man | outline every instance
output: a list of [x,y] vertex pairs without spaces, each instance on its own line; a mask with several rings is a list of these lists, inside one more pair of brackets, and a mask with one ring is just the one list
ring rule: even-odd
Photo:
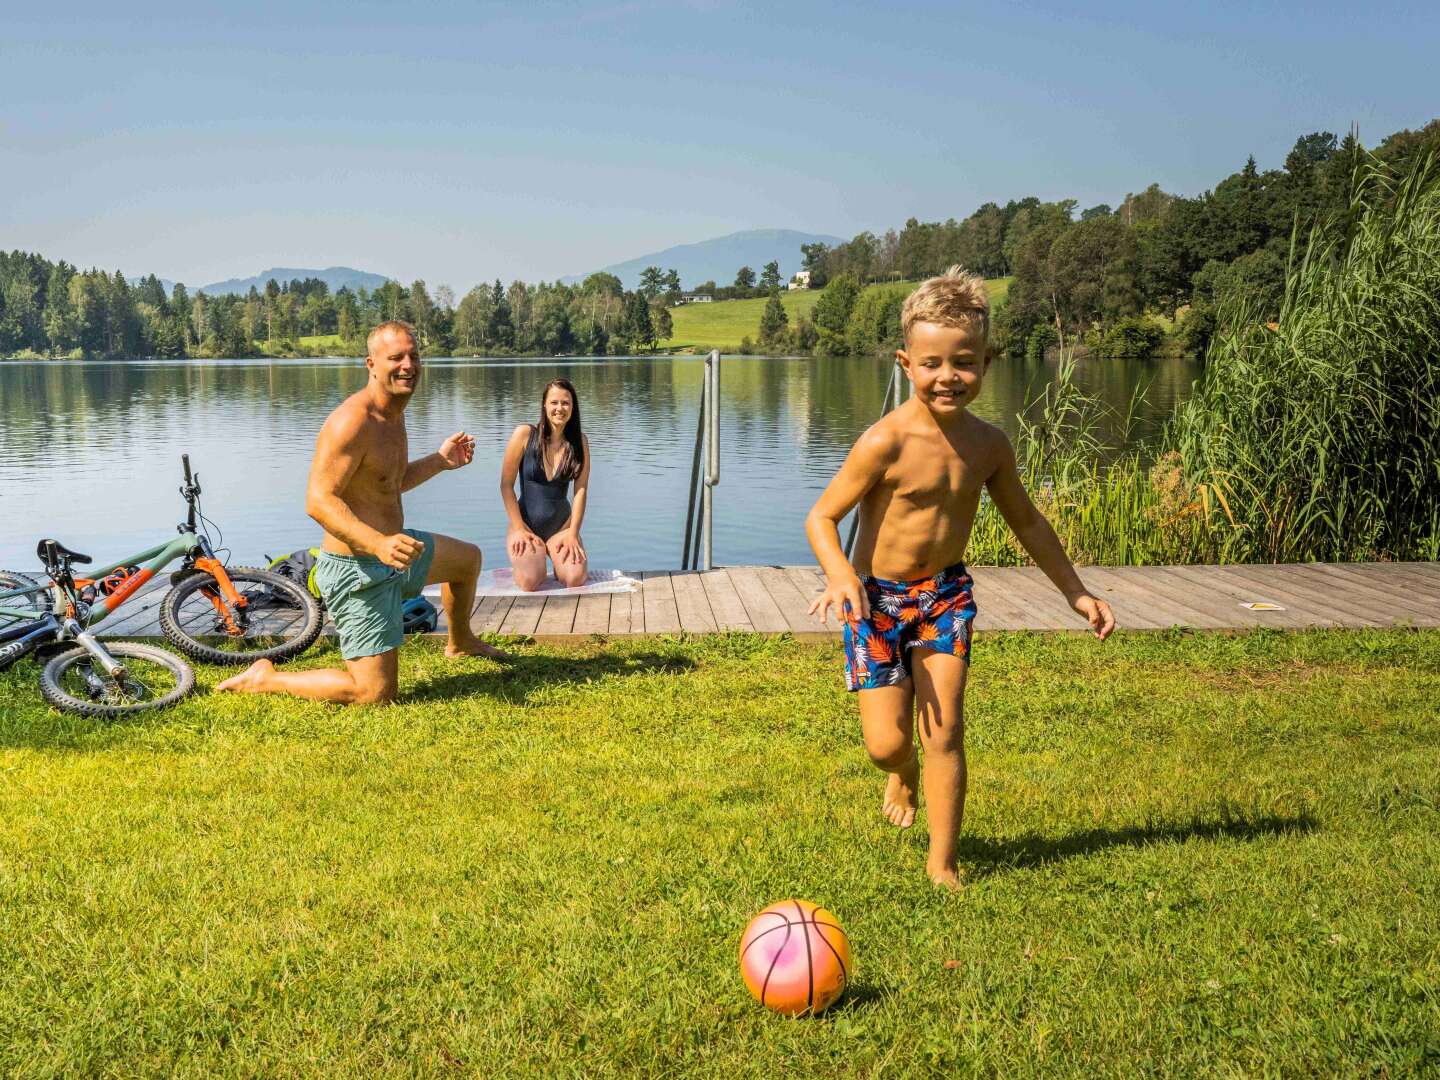
[[267,660],[259,660],[244,672],[217,685],[217,690],[256,693],[286,693],[310,699],[343,703],[391,702],[397,694],[398,648],[404,639],[401,604],[429,583],[442,582],[442,602],[449,626],[447,656],[480,655],[501,659],[505,655],[477,638],[469,625],[482,554],[476,546],[453,538],[405,528],[401,495],[443,471],[461,468],[473,459],[474,439],[462,431],[448,437],[437,452],[409,462],[404,413],[420,379],[421,364],[416,336],[404,322],[390,321],[378,325],[367,338],[368,383],[334,410],[320,430],[307,488],[307,513],[325,529],[315,580],[338,631],[345,668],[280,672]]

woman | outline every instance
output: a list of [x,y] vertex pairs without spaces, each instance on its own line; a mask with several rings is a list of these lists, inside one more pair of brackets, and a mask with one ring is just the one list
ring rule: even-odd
[[[589,563],[579,535],[585,509],[590,463],[588,442],[582,432],[579,405],[573,385],[564,378],[551,380],[542,393],[540,423],[518,425],[507,446],[502,466],[501,491],[509,520],[506,546],[517,586],[526,591],[536,590],[545,579],[547,553],[560,584],[571,588],[585,582]],[[574,505],[567,500],[567,490],[573,481]],[[514,487],[519,476],[519,499]]]

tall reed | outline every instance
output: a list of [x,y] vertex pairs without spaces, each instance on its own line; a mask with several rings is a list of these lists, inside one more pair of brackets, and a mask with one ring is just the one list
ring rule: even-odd
[[1358,170],[1353,201],[1345,220],[1314,230],[1302,245],[1295,241],[1278,325],[1266,326],[1248,296],[1238,292],[1221,299],[1216,333],[1197,392],[1177,411],[1166,436],[1190,484],[1207,493],[1206,518],[1225,561],[1284,561],[1435,557],[1440,539],[1440,175],[1433,157],[1421,161],[1407,178],[1395,178],[1376,161]]

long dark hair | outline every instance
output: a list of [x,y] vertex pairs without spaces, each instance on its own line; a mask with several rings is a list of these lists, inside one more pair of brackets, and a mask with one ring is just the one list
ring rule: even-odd
[[548,447],[550,436],[550,426],[545,409],[545,403],[551,389],[557,387],[564,389],[569,393],[572,403],[572,413],[562,432],[565,445],[562,450],[554,477],[574,481],[580,474],[584,464],[584,446],[582,438],[580,406],[574,386],[567,378],[556,378],[547,383],[541,394],[539,422],[533,427],[527,447],[527,454],[536,454],[542,471],[548,475]]

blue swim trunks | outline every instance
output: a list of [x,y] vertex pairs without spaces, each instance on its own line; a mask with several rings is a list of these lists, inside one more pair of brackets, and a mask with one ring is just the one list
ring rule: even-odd
[[406,528],[405,533],[424,543],[424,551],[402,572],[382,563],[375,555],[348,556],[324,552],[316,559],[315,580],[338,635],[341,655],[346,661],[385,653],[399,647],[404,641],[402,606],[404,599],[421,594],[435,555],[435,542],[432,533]]
[[870,608],[870,618],[860,619],[847,612],[844,633],[845,676],[849,692],[898,685],[910,678],[910,649],[919,646],[970,660],[971,624],[977,611],[971,593],[973,582],[963,563],[957,563],[927,578],[910,581],[895,581],[866,576],[861,577]]

